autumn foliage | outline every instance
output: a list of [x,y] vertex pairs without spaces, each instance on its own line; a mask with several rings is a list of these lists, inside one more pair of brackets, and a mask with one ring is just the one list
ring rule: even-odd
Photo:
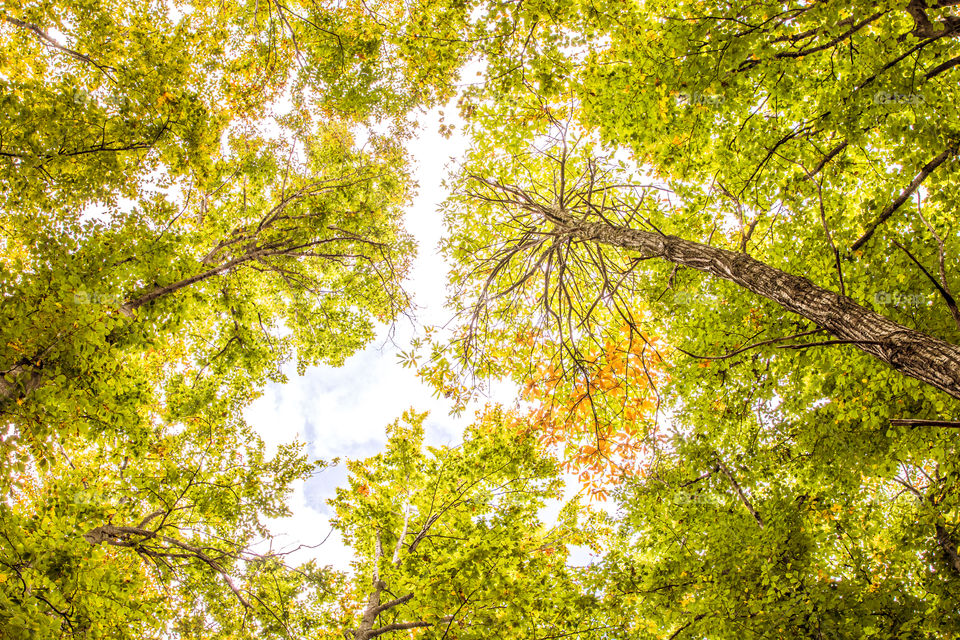
[[605,339],[602,350],[597,344],[575,368],[564,368],[555,361],[541,363],[522,389],[522,399],[530,407],[524,421],[538,433],[541,443],[549,448],[559,448],[564,458],[564,470],[577,475],[592,498],[605,499],[609,488],[625,476],[643,474],[649,460],[651,438],[657,438],[658,387],[666,377],[663,358],[655,340],[624,327],[618,335]]

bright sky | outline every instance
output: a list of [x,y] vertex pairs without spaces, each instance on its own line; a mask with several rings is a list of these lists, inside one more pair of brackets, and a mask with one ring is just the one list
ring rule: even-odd
[[[472,411],[457,419],[449,415],[451,402],[434,396],[431,388],[398,363],[398,350],[406,348],[411,337],[420,329],[403,320],[395,327],[394,344],[387,338],[387,328],[364,350],[347,360],[343,368],[315,367],[298,377],[294,366],[288,367],[289,382],[283,385],[271,384],[246,413],[246,418],[271,448],[298,438],[307,444],[309,455],[318,458],[362,458],[374,455],[385,447],[385,427],[409,408],[431,411],[425,424],[427,445],[458,445]],[[409,147],[415,159],[419,193],[406,215],[405,225],[419,243],[418,255],[406,288],[416,298],[418,324],[445,323],[450,317],[444,306],[447,266],[437,251],[443,228],[439,205],[447,195],[441,184],[452,156],[460,155],[467,147],[460,122],[450,117],[456,108],[446,108],[446,122],[458,124],[455,134],[448,140],[439,135],[439,109],[420,119],[422,126],[419,137]],[[284,548],[321,543],[331,530],[328,520],[332,513],[326,502],[347,479],[343,463],[298,486],[290,502],[294,517],[273,523],[271,528]],[[346,570],[352,555],[335,533],[319,548],[299,552],[287,560],[294,564],[313,556],[321,563]]]
[[[431,388],[398,362],[398,351],[409,348],[409,340],[426,325],[444,325],[452,315],[445,307],[447,267],[437,248],[444,230],[439,207],[449,193],[441,186],[451,163],[458,161],[467,148],[462,122],[457,116],[455,106],[444,107],[445,123],[457,125],[449,140],[439,135],[440,109],[435,109],[419,120],[422,126],[418,138],[408,146],[414,158],[419,191],[405,218],[406,229],[418,240],[418,254],[406,287],[418,306],[416,328],[404,319],[396,325],[392,342],[388,337],[388,327],[383,327],[378,338],[365,349],[347,360],[343,367],[313,367],[300,377],[292,364],[287,370],[289,380],[285,385],[271,384],[244,414],[270,448],[298,439],[305,443],[312,458],[366,458],[383,450],[386,443],[385,427],[409,408],[431,412],[425,423],[425,441],[429,446],[458,445],[477,407],[470,407],[460,418],[449,415],[452,402],[435,396]],[[286,561],[293,566],[310,558],[346,571],[353,556],[328,523],[333,513],[326,501],[334,496],[335,488],[346,485],[347,471],[342,463],[297,486],[289,503],[294,516],[270,523],[276,537],[273,551],[289,550],[305,544],[310,546],[290,555]],[[567,477],[564,498],[546,506],[539,515],[545,524],[555,520],[563,503],[582,488],[575,475]],[[570,546],[569,564],[586,564],[596,559],[588,548]],[[493,386],[492,399],[510,405],[517,394],[505,383]],[[611,512],[617,508],[612,502],[593,506]]]

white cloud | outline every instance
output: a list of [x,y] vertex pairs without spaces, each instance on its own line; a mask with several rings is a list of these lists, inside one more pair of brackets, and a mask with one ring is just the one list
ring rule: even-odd
[[[379,452],[386,442],[385,427],[411,407],[419,411],[431,411],[425,425],[427,443],[434,446],[459,444],[468,418],[449,417],[451,402],[433,396],[433,390],[397,361],[398,347],[386,339],[386,328],[375,342],[346,361],[343,367],[313,367],[302,377],[292,371],[285,385],[272,384],[246,412],[246,417],[273,452],[278,445],[298,439],[306,443],[311,457],[328,459],[336,457],[363,458]],[[416,296],[418,322],[422,324],[444,323],[450,314],[443,307],[447,268],[437,249],[444,228],[438,206],[447,195],[441,184],[451,155],[460,155],[467,145],[457,133],[449,140],[439,135],[439,109],[429,113],[419,139],[411,146],[417,163],[416,174],[420,189],[414,204],[405,217],[406,228],[419,242],[419,252],[406,287]],[[280,536],[276,543],[288,548],[320,543],[330,531],[330,509],[325,503],[347,479],[342,464],[296,486],[290,504],[293,517],[271,523],[271,530]],[[301,550],[288,559],[294,563],[310,558],[346,570],[353,555],[334,532],[320,548]],[[405,345],[419,328],[400,324],[395,341]]]

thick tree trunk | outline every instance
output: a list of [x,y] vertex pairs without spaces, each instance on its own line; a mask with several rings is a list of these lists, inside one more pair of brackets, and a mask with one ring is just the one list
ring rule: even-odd
[[368,600],[363,613],[359,627],[351,632],[356,640],[367,640],[372,632],[381,605],[380,596],[381,592],[386,586],[384,582],[376,580],[373,589],[368,596]]
[[904,374],[931,385],[956,398],[960,398],[960,347],[904,326],[862,306],[853,300],[816,285],[805,278],[790,274],[759,261],[748,255],[690,241],[673,236],[598,222],[579,221],[565,211],[553,207],[545,209],[545,214],[571,237],[582,241],[603,244],[637,252],[647,258],[658,258],[730,281],[799,315],[831,333],[839,340],[848,341],[859,349],[877,358]]

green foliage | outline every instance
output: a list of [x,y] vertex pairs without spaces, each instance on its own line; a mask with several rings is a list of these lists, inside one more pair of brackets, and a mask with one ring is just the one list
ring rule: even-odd
[[[951,638],[960,634],[960,503],[955,397],[900,371],[905,365],[957,381],[958,308],[958,49],[960,23],[950,3],[882,3],[564,2],[194,2],[8,2],[0,16],[0,638],[372,638],[390,634],[443,638],[531,637],[656,638]],[[456,97],[473,142],[444,207],[451,276],[452,340],[429,336],[404,357],[462,410],[484,390],[477,380],[506,377],[522,390],[517,408],[481,413],[459,447],[425,448],[422,413],[391,424],[384,453],[348,463],[349,481],[334,497],[335,525],[356,554],[351,572],[287,563],[269,548],[268,520],[285,516],[291,488],[321,469],[292,444],[271,456],[239,416],[267,382],[283,381],[285,365],[339,364],[411,305],[403,286],[415,245],[401,221],[414,189],[406,149],[418,111]],[[611,495],[620,511],[609,516],[561,499],[566,469],[597,499]],[[899,322],[900,330],[867,341],[824,326],[825,314],[835,323]],[[786,303],[759,280],[781,271],[802,278],[807,292]],[[457,94],[455,81],[468,60],[481,62],[480,79]],[[572,567],[572,547],[586,544],[601,560]],[[940,345],[919,362],[903,341]],[[674,243],[662,252],[640,248],[642,239]]]
[[[597,571],[629,597],[622,614],[640,637],[741,637],[745,630],[764,637],[950,637],[958,631],[953,608],[960,581],[955,426],[896,426],[898,418],[956,419],[957,401],[932,387],[898,374],[855,342],[847,345],[763,293],[763,287],[704,275],[705,255],[646,254],[625,248],[632,229],[728,249],[794,275],[954,348],[960,338],[960,316],[955,307],[958,211],[952,194],[957,178],[956,84],[957,20],[946,10],[902,5],[655,3],[604,10],[576,4],[551,11],[568,46],[543,55],[533,42],[500,53],[497,70],[514,70],[472,90],[463,103],[474,145],[456,177],[447,212],[454,306],[462,315],[450,342],[434,344],[432,358],[417,362],[442,391],[471,393],[470,376],[502,375],[523,386],[553,384],[554,397],[572,415],[587,403],[589,430],[568,421],[564,456],[600,447],[607,432],[638,433],[644,442],[642,473],[626,481],[616,498],[624,508],[621,545]],[[641,384],[611,363],[633,351],[634,340],[649,347],[648,378]],[[655,404],[655,412],[628,417],[624,386]],[[617,379],[590,387],[605,370]],[[956,358],[942,369],[956,380]],[[546,441],[557,441],[546,425],[539,425]],[[588,389],[570,401],[570,388]]]
[[292,571],[277,555],[260,553],[268,518],[284,517],[289,488],[314,468],[292,447],[271,458],[238,416],[268,381],[283,381],[283,365],[339,364],[371,339],[377,326],[407,311],[410,301],[401,286],[415,248],[400,219],[413,191],[404,144],[412,130],[411,112],[449,97],[459,52],[425,65],[402,4],[379,6],[380,14],[361,2],[332,6],[296,2],[184,3],[146,0],[120,3],[82,2],[7,3],[0,14],[0,355],[0,485],[3,495],[0,637],[297,637],[319,626],[327,613],[321,602],[341,577],[309,565]]
[[[372,337],[375,323],[392,320],[409,306],[401,285],[414,247],[399,218],[412,190],[402,143],[409,128],[407,110],[447,91],[442,68],[419,69],[416,90],[399,69],[390,43],[402,33],[385,29],[359,5],[331,11],[268,3],[169,7],[164,3],[133,3],[121,12],[95,1],[8,9],[0,22],[3,95],[0,203],[4,215],[0,355],[3,414],[13,428],[4,445],[4,466],[22,472],[29,458],[48,455],[50,438],[80,437],[94,428],[139,439],[150,407],[163,400],[166,387],[216,385],[243,404],[268,380],[281,380],[281,366],[295,356],[300,370],[317,363],[338,364]],[[386,136],[369,130],[373,120],[389,126]]]
[[[4,614],[0,621],[5,634],[24,638],[69,637],[99,638],[140,637],[162,633],[174,619],[176,637],[288,637],[292,629],[311,622],[309,593],[326,588],[330,578],[307,567],[296,573],[282,564],[282,555],[256,553],[254,544],[269,534],[263,521],[289,514],[286,504],[291,483],[310,475],[313,467],[296,447],[283,447],[273,459],[266,457],[259,438],[214,400],[200,415],[156,427],[148,444],[139,449],[118,437],[82,448],[72,447],[69,456],[17,484],[3,508],[0,572]],[[133,527],[142,533],[127,531],[97,537],[109,527]],[[302,606],[285,598],[291,591],[303,595]]]
[[[367,460],[350,462],[349,488],[340,489],[332,503],[338,512],[335,524],[357,553],[355,599],[364,604],[359,617],[370,610],[370,592],[376,592],[380,601],[403,600],[383,611],[372,630],[414,621],[427,638],[481,638],[496,635],[541,636],[578,629],[584,634],[605,627],[597,600],[585,594],[577,572],[566,567],[567,544],[584,540],[577,506],[572,503],[556,526],[547,528],[537,515],[548,499],[555,499],[561,484],[554,461],[540,453],[533,438],[518,432],[511,416],[496,408],[487,411],[467,432],[460,448],[423,448],[423,414],[408,413],[388,429],[389,440],[385,452]],[[350,627],[355,637],[362,637],[363,623]],[[386,595],[379,597],[378,583]]]

